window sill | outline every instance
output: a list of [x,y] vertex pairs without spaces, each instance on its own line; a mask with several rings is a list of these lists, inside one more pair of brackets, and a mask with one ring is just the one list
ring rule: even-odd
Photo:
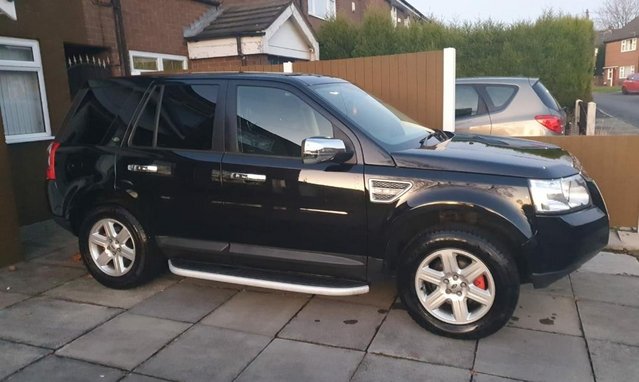
[[41,134],[37,135],[33,135],[23,136],[19,135],[15,136],[5,136],[6,144],[24,143],[42,141],[52,140],[56,137],[48,134]]

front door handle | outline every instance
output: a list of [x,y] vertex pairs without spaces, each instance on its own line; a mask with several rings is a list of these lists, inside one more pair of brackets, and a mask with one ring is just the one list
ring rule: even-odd
[[230,174],[230,179],[232,180],[239,181],[247,183],[262,183],[266,182],[266,175],[258,174],[244,173],[240,173],[234,172]]

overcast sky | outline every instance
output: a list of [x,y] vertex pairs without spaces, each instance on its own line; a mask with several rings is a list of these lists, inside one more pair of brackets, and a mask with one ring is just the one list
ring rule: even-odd
[[433,14],[436,18],[447,22],[456,21],[470,21],[485,20],[489,18],[498,21],[509,23],[522,20],[534,20],[546,9],[551,8],[572,14],[585,14],[586,8],[590,10],[591,18],[602,1],[587,0],[463,0],[407,0],[426,15]]

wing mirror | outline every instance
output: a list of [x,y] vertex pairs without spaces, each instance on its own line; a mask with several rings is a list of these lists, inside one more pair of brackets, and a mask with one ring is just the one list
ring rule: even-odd
[[302,143],[302,159],[305,164],[316,164],[330,161],[339,162],[343,162],[351,158],[353,154],[346,149],[345,143],[341,139],[321,137],[313,137],[305,139]]

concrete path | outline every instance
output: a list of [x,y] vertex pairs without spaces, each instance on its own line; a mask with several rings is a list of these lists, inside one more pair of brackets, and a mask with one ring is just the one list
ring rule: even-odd
[[[78,258],[74,238],[45,223],[34,233],[23,233],[30,261],[18,264],[16,269],[0,269],[0,380],[19,381],[164,381],[477,381],[636,381],[639,369],[639,260],[630,256],[603,252],[576,273],[541,291],[524,286],[516,313],[508,326],[494,335],[478,341],[460,341],[432,335],[413,322],[397,299],[392,279],[374,284],[370,294],[343,299],[276,292],[180,278],[168,274],[141,288],[121,292],[102,287],[86,274]],[[51,246],[42,245],[41,235],[48,236]]]

